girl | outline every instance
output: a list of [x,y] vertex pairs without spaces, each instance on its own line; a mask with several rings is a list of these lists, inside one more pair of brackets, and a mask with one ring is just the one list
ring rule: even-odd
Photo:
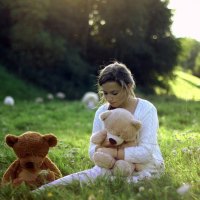
[[[132,177],[127,177],[127,181],[132,182],[136,182],[141,179],[153,177],[158,176],[164,171],[164,163],[163,159],[157,140],[158,122],[157,111],[153,104],[146,100],[136,97],[134,93],[135,83],[131,73],[129,69],[122,63],[114,62],[101,70],[98,79],[98,83],[99,95],[101,96],[101,100],[104,102],[97,110],[95,114],[92,133],[94,133],[103,129],[103,123],[98,116],[103,112],[109,109],[122,108],[126,109],[131,112],[134,118],[138,120],[142,123],[142,127],[140,131],[139,138],[139,142],[138,146],[134,147],[128,147],[124,149],[120,149],[117,153],[117,150],[109,146],[104,148],[99,149],[102,151],[110,154],[115,157],[118,155],[118,159],[122,159],[129,161],[133,163],[139,163],[143,164],[143,170],[139,172],[135,172]],[[102,176],[112,176],[112,171],[108,169],[102,168],[95,165],[93,168],[80,172],[69,175],[54,181],[48,184],[41,186],[38,190],[44,189],[44,188],[57,185],[65,185],[70,183],[75,180],[77,180],[81,183],[85,182],[94,181],[97,177]],[[89,155],[91,160],[93,160],[93,155],[95,151],[99,151],[96,145],[90,142],[89,151]]]

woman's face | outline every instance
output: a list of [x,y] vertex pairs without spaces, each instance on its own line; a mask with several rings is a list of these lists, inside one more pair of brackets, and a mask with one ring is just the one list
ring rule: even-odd
[[102,89],[104,96],[106,100],[111,106],[115,108],[120,107],[124,108],[122,107],[126,106],[124,104],[127,102],[128,96],[126,89],[122,88],[117,82],[111,81],[113,82],[107,82],[102,85]]

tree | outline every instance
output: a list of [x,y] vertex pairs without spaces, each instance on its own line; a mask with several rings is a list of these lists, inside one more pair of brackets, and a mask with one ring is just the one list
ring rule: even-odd
[[170,31],[171,19],[171,10],[167,8],[167,3],[159,0],[143,0],[139,1],[135,0],[104,0],[100,1],[96,1],[95,7],[93,10],[91,21],[90,43],[88,53],[88,58],[91,63],[103,62],[107,62],[112,59],[116,59],[127,64],[135,74],[136,80],[138,85],[150,89],[157,85],[167,88],[167,80],[172,76],[172,72],[176,62],[176,58],[179,51],[179,44]]
[[171,33],[170,29],[171,21],[171,10],[167,8],[167,1],[153,0],[78,0],[74,1],[68,0],[26,0],[6,1],[0,0],[0,16],[6,19],[7,27],[4,22],[0,22],[0,28],[3,28],[4,32],[0,33],[0,42],[5,39],[6,43],[0,44],[0,51],[3,52],[0,56],[1,60],[6,61],[8,67],[22,77],[39,85],[51,91],[62,90],[67,93],[69,98],[77,98],[81,96],[85,90],[89,90],[98,71],[99,65],[107,64],[111,61],[116,60],[127,64],[134,74],[138,85],[149,90],[158,85],[167,88],[167,82],[171,75],[176,62],[176,57],[179,50],[178,42]]
[[198,55],[200,51],[200,42],[197,41],[193,39],[187,38],[180,38],[181,47],[181,51],[178,57],[178,65],[182,67],[183,69],[184,70],[189,71],[195,75],[198,74],[196,70],[198,69],[196,62],[198,63]]
[[194,75],[195,75],[199,77],[200,77],[200,51],[197,56],[196,56],[194,68],[194,73],[193,71]]
[[[23,78],[45,88],[53,92],[62,91],[66,93],[68,98],[76,98],[83,94],[86,86],[82,83],[84,82],[89,86],[89,80],[87,79],[89,66],[81,57],[78,48],[81,44],[77,38],[76,33],[81,33],[81,27],[77,26],[78,22],[80,22],[79,18],[84,16],[75,17],[78,10],[77,2],[61,0],[47,0],[41,1],[37,0],[33,1],[29,0],[17,0],[14,2],[8,1],[0,7],[0,15],[5,15],[10,22],[9,28],[3,30],[6,30],[9,36],[7,40],[10,45],[7,51],[7,67]],[[6,38],[6,34],[2,34],[2,40]],[[2,22],[0,27],[5,28],[4,24]],[[5,51],[5,45],[1,48]],[[77,21],[71,22],[72,18]],[[1,60],[5,59],[3,56]]]

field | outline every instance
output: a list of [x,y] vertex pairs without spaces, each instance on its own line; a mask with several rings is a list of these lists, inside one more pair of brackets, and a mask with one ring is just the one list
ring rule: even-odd
[[[24,200],[28,199],[33,200],[35,199],[40,200],[48,199],[57,200],[76,199],[99,200],[109,199],[122,200],[141,200],[145,199],[160,200],[172,200],[181,199],[186,200],[199,199],[200,195],[200,133],[200,106],[198,89],[199,80],[198,78],[196,85],[192,84],[195,88],[195,92],[190,94],[193,90],[185,88],[181,88],[182,94],[187,91],[187,98],[180,96],[173,97],[165,96],[146,96],[157,108],[160,122],[159,137],[159,142],[165,161],[166,169],[164,174],[158,179],[148,180],[142,181],[136,184],[128,184],[118,177],[114,182],[107,179],[100,179],[88,185],[80,185],[77,181],[64,187],[52,188],[41,193],[39,195],[31,193],[29,189],[23,186],[14,189],[10,186],[0,187],[0,200]],[[37,131],[43,134],[48,133],[54,133],[57,137],[59,141],[58,145],[50,150],[49,157],[55,162],[62,172],[65,175],[91,168],[93,165],[88,156],[88,142],[90,137],[95,110],[88,110],[78,101],[71,102],[58,100],[52,101],[48,101],[38,104],[31,100],[27,101],[18,101],[14,107],[0,105],[0,143],[1,147],[0,156],[0,178],[9,165],[15,158],[13,151],[5,143],[4,138],[7,133],[18,135],[28,130],[32,130]],[[189,189],[183,194],[177,193],[177,189],[185,184]],[[172,87],[178,91],[177,84]],[[186,82],[191,85],[191,80]]]

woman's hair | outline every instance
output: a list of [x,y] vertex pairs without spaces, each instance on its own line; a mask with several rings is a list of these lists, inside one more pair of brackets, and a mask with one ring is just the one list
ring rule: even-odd
[[127,91],[130,95],[135,96],[134,92],[135,86],[135,82],[132,75],[130,70],[123,64],[118,62],[114,62],[114,63],[108,65],[100,71],[98,78],[98,91],[101,98],[102,98],[101,86],[105,83],[107,82],[111,82],[113,81],[118,83],[122,88],[127,90]]

